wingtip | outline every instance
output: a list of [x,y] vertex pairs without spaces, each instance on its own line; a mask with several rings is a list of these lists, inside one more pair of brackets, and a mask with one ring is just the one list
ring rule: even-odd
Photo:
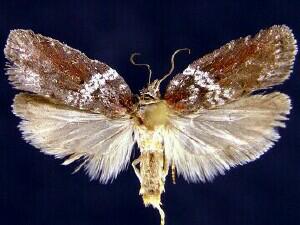
[[13,29],[9,32],[7,40],[5,45],[4,52],[5,57],[9,60],[10,58],[11,51],[13,47],[12,45],[15,43],[16,44],[21,40],[20,37],[24,37],[28,35],[28,34],[32,34],[35,33],[31,30],[21,29]]

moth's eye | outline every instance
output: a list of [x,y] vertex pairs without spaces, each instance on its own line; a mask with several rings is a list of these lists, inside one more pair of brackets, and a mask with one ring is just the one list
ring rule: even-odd
[[133,95],[132,99],[134,104],[137,103],[138,103],[139,99],[139,96],[137,95]]
[[145,94],[144,97],[144,99],[151,100],[155,98],[153,96],[149,94]]

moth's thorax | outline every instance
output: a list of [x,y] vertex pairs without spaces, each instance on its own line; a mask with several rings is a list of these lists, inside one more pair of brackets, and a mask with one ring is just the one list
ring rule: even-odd
[[169,110],[164,100],[159,100],[159,101],[149,104],[145,104],[140,106],[137,113],[136,114],[138,125],[145,128],[149,130],[153,130],[157,128],[162,126],[166,126],[168,123],[168,118]]

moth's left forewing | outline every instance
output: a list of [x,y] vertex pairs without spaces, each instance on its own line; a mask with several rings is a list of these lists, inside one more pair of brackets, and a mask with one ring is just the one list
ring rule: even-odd
[[13,87],[19,90],[26,91],[40,95],[50,97],[60,101],[60,103],[80,109],[104,114],[109,117],[120,117],[131,111],[133,106],[132,93],[129,87],[121,76],[116,71],[106,64],[97,60],[90,59],[83,53],[67,45],[49,37],[37,34],[30,30],[23,30],[19,29],[10,31],[4,51],[5,56],[8,60],[7,75]]

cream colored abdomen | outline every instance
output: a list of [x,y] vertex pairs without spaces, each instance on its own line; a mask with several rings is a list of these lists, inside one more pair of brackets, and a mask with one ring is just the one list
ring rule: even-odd
[[141,151],[140,160],[140,166],[141,188],[140,193],[143,197],[145,205],[152,204],[160,204],[160,196],[164,189],[164,183],[166,175],[167,168],[167,164],[164,156],[163,141],[162,136],[159,129],[153,131],[145,130],[141,130],[140,135],[138,142]]
[[[165,224],[164,223],[164,213],[160,206],[161,204],[161,195],[164,191],[164,187],[165,179],[168,173],[168,163],[165,157],[164,152],[163,141],[162,136],[160,133],[160,129],[156,129],[155,131],[151,131],[144,129],[140,129],[138,139],[138,144],[141,151],[141,155],[133,163],[136,172],[141,184],[140,195],[142,195],[143,201],[146,206],[151,205],[159,210],[161,218],[161,225]],[[135,166],[139,163],[139,169]]]

